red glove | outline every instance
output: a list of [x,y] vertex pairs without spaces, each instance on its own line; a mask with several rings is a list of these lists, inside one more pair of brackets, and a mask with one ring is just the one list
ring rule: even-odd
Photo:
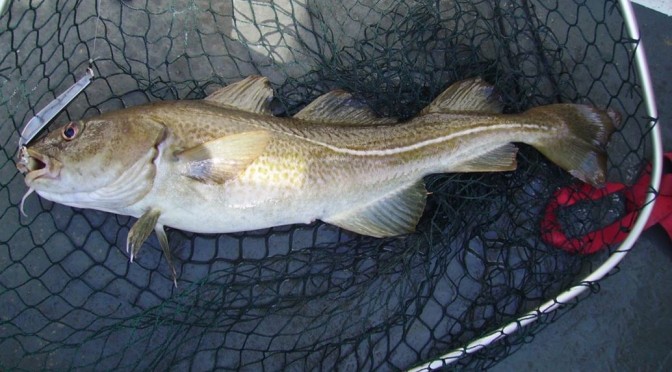
[[[650,190],[651,166],[650,163],[637,183],[631,187],[617,183],[609,183],[603,188],[597,189],[587,184],[575,185],[563,188],[557,191],[547,206],[544,218],[541,223],[542,239],[547,243],[569,252],[587,254],[594,253],[610,245],[623,241],[628,235],[640,210],[644,205],[646,194]],[[598,200],[610,194],[622,191],[626,199],[625,204],[625,214],[617,221],[598,230],[592,231],[581,237],[570,238],[566,236],[557,218],[556,212],[558,208],[571,206],[582,200]],[[660,223],[672,240],[672,172],[663,174],[659,193],[656,198],[653,210],[645,226],[645,229]],[[672,166],[672,151],[664,154],[664,161]]]

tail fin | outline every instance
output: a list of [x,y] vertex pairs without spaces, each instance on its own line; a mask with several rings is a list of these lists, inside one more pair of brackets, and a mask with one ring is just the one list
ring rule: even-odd
[[606,179],[607,156],[606,149],[609,138],[615,129],[620,123],[620,114],[612,109],[602,110],[591,106],[575,104],[554,104],[534,108],[527,111],[526,114],[536,116],[543,120],[557,120],[566,128],[560,136],[551,137],[533,144],[542,154],[577,178],[595,186],[602,186]]

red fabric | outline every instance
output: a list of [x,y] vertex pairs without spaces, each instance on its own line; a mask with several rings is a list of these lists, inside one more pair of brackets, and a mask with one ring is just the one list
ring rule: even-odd
[[[547,243],[569,252],[587,254],[594,253],[610,245],[623,241],[628,235],[645,200],[646,195],[649,190],[651,167],[650,164],[635,185],[631,187],[617,183],[609,183],[603,188],[598,189],[586,184],[575,185],[563,188],[557,191],[547,206],[544,218],[541,223],[542,239]],[[625,204],[625,213],[620,219],[609,225],[580,237],[571,238],[567,237],[558,220],[556,212],[559,208],[571,206],[582,200],[597,200],[610,194],[623,192],[626,199]],[[659,193],[656,198],[654,208],[644,229],[646,229],[659,223],[664,229],[672,240],[672,173],[665,173],[662,178]],[[672,166],[672,152],[664,154],[664,160]]]

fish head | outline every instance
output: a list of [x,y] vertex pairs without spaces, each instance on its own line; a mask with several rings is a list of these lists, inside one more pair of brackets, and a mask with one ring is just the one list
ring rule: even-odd
[[159,145],[165,137],[165,126],[154,120],[137,118],[126,115],[108,115],[97,118],[70,122],[44,136],[33,143],[20,149],[17,167],[25,176],[25,181],[31,192],[35,191],[40,195],[55,202],[78,207],[111,210],[116,206],[122,207],[132,204],[149,191],[156,173],[156,167],[154,162],[157,157]]

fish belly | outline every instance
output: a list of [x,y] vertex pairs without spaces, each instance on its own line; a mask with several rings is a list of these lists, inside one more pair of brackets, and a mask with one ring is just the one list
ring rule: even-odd
[[261,184],[239,181],[224,185],[207,185],[189,180],[177,187],[171,187],[171,197],[167,197],[168,192],[159,194],[146,200],[148,204],[157,205],[161,212],[160,223],[164,225],[187,231],[199,233],[226,233],[261,229],[276,226],[299,223],[308,224],[317,219],[323,219],[379,199],[401,185],[400,180],[374,183],[369,179],[356,182],[342,180],[328,185],[315,184],[299,189],[291,189],[271,184]]

